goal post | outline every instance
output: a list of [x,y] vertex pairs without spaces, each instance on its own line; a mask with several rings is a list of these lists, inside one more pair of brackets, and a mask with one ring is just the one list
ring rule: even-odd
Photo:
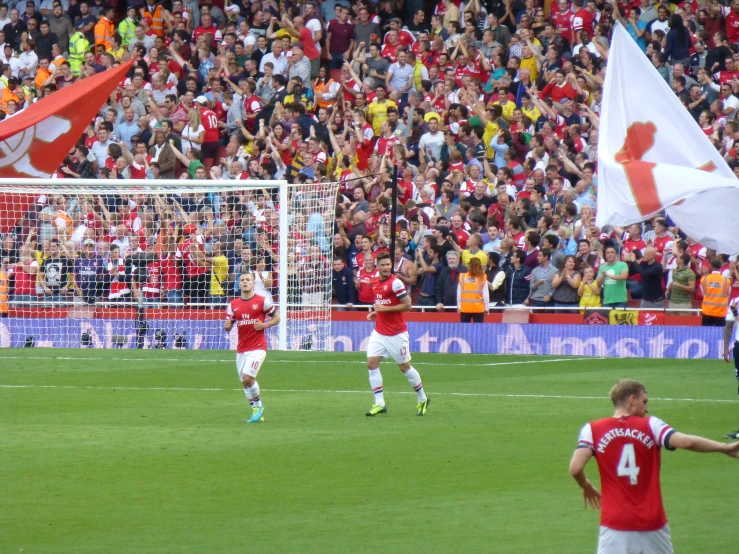
[[[0,320],[0,346],[120,347],[127,348],[227,348],[235,346],[235,331],[228,337],[222,327],[226,302],[238,295],[238,274],[248,270],[255,274],[257,293],[271,296],[281,315],[281,324],[267,332],[271,349],[330,350],[332,249],[338,183],[290,183],[279,180],[156,180],[0,179],[0,233],[3,257],[0,278],[9,284],[5,297],[0,289],[0,313],[8,315]],[[187,330],[199,337],[186,339]]]

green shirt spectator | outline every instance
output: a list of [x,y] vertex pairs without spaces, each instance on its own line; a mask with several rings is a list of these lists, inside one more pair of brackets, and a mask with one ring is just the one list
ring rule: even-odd
[[602,287],[604,298],[603,305],[609,307],[626,307],[627,297],[626,281],[628,277],[628,268],[627,264],[618,260],[616,251],[614,247],[607,247],[605,253],[606,263],[599,268],[598,284]]

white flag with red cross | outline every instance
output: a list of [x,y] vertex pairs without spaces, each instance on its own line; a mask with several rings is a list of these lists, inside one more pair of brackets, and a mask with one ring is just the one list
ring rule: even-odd
[[[71,148],[79,141],[87,126],[97,114],[112,92],[131,68],[133,60],[119,66],[80,81],[40,100],[13,117],[0,122],[0,178],[49,178],[57,169]],[[35,199],[35,195],[6,193],[0,190],[0,233],[9,231],[21,219]]]
[[697,242],[723,253],[739,253],[739,182],[725,161],[647,58],[620,24],[615,24],[604,86],[598,145],[598,187],[596,224],[600,227],[607,225],[622,226],[643,221],[664,210],[680,229]]

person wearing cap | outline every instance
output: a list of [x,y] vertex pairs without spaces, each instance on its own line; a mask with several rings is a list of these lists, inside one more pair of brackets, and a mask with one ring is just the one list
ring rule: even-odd
[[126,17],[118,24],[118,34],[120,35],[123,47],[127,49],[131,41],[135,39],[135,28],[137,24],[136,17],[136,8],[132,6],[127,7]]
[[115,28],[113,23],[114,11],[110,6],[103,9],[101,18],[95,26],[94,35],[95,33],[95,45],[102,44],[107,51],[110,47],[110,37],[112,37],[115,32]]
[[28,24],[29,20],[34,20],[34,23],[37,23],[41,18],[40,14],[36,10],[36,3],[32,0],[28,0],[25,4],[26,8],[25,12],[21,14],[20,19],[26,24],[29,36],[29,37],[34,38],[30,36],[33,29],[37,30],[37,25],[34,27]]
[[403,22],[399,17],[395,17],[389,20],[390,30],[384,35],[383,43],[386,45],[390,31],[396,31],[398,36],[398,42],[402,45],[409,49],[411,49],[416,40],[412,33],[403,29]]
[[165,11],[162,6],[153,0],[146,0],[146,5],[140,9],[140,15],[143,21],[147,19],[152,31],[155,36],[164,37],[164,19]]
[[7,114],[8,112],[8,102],[13,101],[17,104],[19,103],[19,99],[16,93],[17,88],[19,83],[17,77],[10,77],[8,80],[8,86],[4,88],[0,91],[0,111],[1,111]]
[[10,44],[6,43],[3,49],[3,54],[0,59],[3,63],[3,75],[1,80],[4,86],[7,86],[9,77],[18,77],[20,66],[20,62],[18,57],[14,56],[13,48]]
[[201,124],[205,131],[202,145],[201,146],[202,153],[204,158],[216,159],[219,146],[220,134],[220,130],[218,124],[218,118],[215,112],[211,110],[208,98],[204,95],[200,95],[194,100],[199,106]]
[[72,74],[72,75],[76,77],[80,75],[80,69],[84,62],[84,55],[90,48],[90,44],[83,31],[85,24],[81,21],[76,24],[76,32],[70,37],[69,44],[69,62]]
[[74,260],[73,269],[70,275],[70,283],[77,297],[89,305],[94,305],[97,298],[101,295],[102,291],[104,278],[107,273],[104,260],[95,254],[95,248],[96,244],[94,240],[88,238],[83,241],[81,251],[79,257]]

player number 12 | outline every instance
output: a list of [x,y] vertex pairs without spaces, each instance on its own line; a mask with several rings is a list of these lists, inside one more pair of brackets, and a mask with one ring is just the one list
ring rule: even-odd
[[636,464],[635,448],[633,444],[624,444],[617,469],[617,475],[620,477],[630,477],[630,485],[637,485],[638,481],[638,476],[640,469]]

